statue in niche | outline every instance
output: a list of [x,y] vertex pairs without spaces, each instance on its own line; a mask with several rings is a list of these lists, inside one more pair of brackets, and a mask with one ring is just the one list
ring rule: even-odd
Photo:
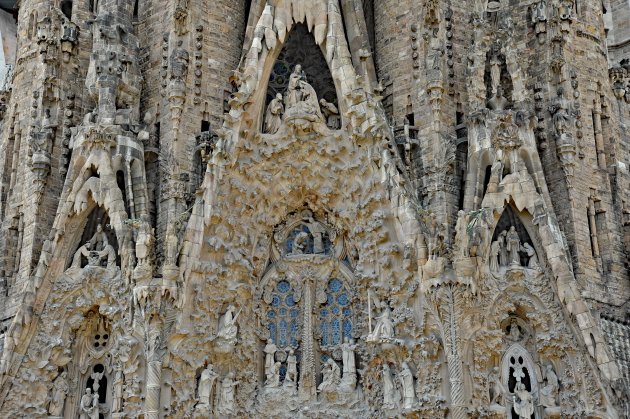
[[168,266],[169,265],[176,265],[179,251],[179,242],[176,230],[176,223],[169,223],[167,226],[165,238],[165,257],[164,264]]
[[316,254],[320,254],[325,252],[324,241],[324,236],[325,230],[320,223],[315,221],[311,212],[309,211],[303,211],[302,217],[306,224],[313,238],[313,252]]
[[101,266],[101,261],[106,261],[107,268],[112,268],[116,266],[116,253],[113,247],[109,244],[107,236],[103,230],[103,226],[99,224],[93,237],[76,251],[73,257],[71,267],[80,269],[82,256],[87,258],[88,262],[87,266]]
[[210,409],[215,380],[217,379],[218,375],[214,370],[213,364],[209,364],[202,372],[199,381],[198,388],[198,392],[199,406]]
[[564,88],[560,87],[557,92],[557,97],[549,108],[549,111],[552,115],[552,119],[556,135],[560,139],[565,139],[569,134],[571,118],[570,117],[570,101],[565,97]]
[[532,269],[536,269],[539,268],[538,258],[537,257],[535,249],[528,243],[524,243],[521,250],[527,254],[528,258],[528,263],[527,267]]
[[340,383],[341,379],[341,374],[340,369],[336,362],[332,358],[328,358],[323,368],[322,375],[323,378],[321,383],[317,388],[319,392],[326,391],[335,391],[338,387]]
[[390,340],[394,338],[394,327],[393,323],[391,319],[391,310],[388,304],[383,303],[383,308],[382,312],[380,316],[376,318],[377,322],[375,327],[371,333],[367,336],[366,341],[370,342],[386,340]]
[[509,253],[510,265],[515,266],[520,266],[520,259],[519,252],[521,248],[521,244],[519,236],[514,226],[512,226],[507,233],[506,238],[506,248]]
[[357,379],[356,374],[355,351],[357,346],[354,342],[354,340],[347,337],[344,337],[344,343],[341,345],[342,353],[343,375],[342,386],[347,389],[354,389],[356,385],[356,381]]
[[533,415],[534,411],[534,406],[533,397],[531,393],[526,389],[525,384],[519,381],[516,385],[513,397],[513,408],[519,417],[519,418],[528,419]]
[[321,118],[321,113],[316,93],[311,85],[307,81],[306,76],[302,69],[301,65],[297,64],[294,69],[289,78],[288,88],[286,93],[285,102],[286,110],[295,108],[304,113],[316,115]]
[[466,213],[461,209],[458,213],[456,225],[455,229],[456,233],[456,237],[458,241],[461,251],[462,256],[467,257],[469,256],[469,248],[468,244],[469,240],[467,229],[469,221],[469,218]]
[[499,258],[499,262],[501,266],[507,266],[509,263],[509,256],[506,244],[506,241],[507,231],[503,231],[498,235],[497,240],[499,243],[500,249]]
[[545,370],[545,382],[544,386],[540,389],[540,403],[546,408],[553,408],[558,406],[556,402],[558,394],[559,388],[559,381],[557,376],[551,364],[547,364]]
[[559,5],[558,8],[558,16],[559,16],[561,20],[571,20],[573,17],[574,0],[562,0]]
[[170,56],[171,76],[172,79],[180,81],[184,81],[186,77],[188,71],[189,59],[190,61],[189,54],[183,46],[183,41],[179,40],[176,47],[173,50]]
[[488,108],[495,111],[502,111],[506,109],[508,105],[508,100],[504,96],[504,91],[502,86],[498,86],[496,94],[488,101]]
[[521,331],[521,326],[519,325],[517,320],[513,317],[510,321],[510,325],[508,327],[509,330],[507,330],[508,334],[508,339],[515,342],[522,340],[523,336],[522,329]]
[[275,361],[275,354],[278,349],[274,343],[272,339],[268,339],[265,348],[264,346],[265,360],[265,376],[268,377],[273,373],[271,372],[274,367]]
[[402,387],[403,399],[403,409],[412,409],[416,403],[416,396],[414,386],[414,378],[412,373],[406,361],[402,363],[402,368],[398,376]]
[[425,33],[425,37],[428,37],[428,50],[426,58],[426,72],[441,71],[441,61],[444,54],[444,47],[441,40],[439,36],[439,28],[435,28],[430,35]]
[[498,155],[491,167],[491,172],[487,188],[487,193],[494,193],[498,192],[498,187],[502,180],[503,170],[504,166]]
[[299,255],[304,254],[308,241],[309,236],[308,233],[304,232],[299,232],[295,237],[293,243],[291,255]]
[[491,243],[490,254],[489,266],[491,271],[496,273],[499,269],[499,256],[501,249],[501,245],[499,241],[498,240]]
[[115,413],[123,411],[122,410],[124,381],[123,378],[123,372],[122,365],[117,365],[112,385],[112,412]]
[[284,387],[289,387],[295,389],[297,381],[297,358],[293,349],[290,349],[287,359],[287,368],[284,383]]
[[220,415],[229,415],[234,413],[234,409],[236,386],[241,382],[234,380],[234,372],[229,372],[226,377],[222,380],[221,385],[220,391],[217,404],[217,413]]
[[231,344],[235,344],[237,339],[238,330],[238,326],[236,321],[240,313],[240,309],[235,315],[234,313],[236,309],[233,305],[229,305],[224,315],[220,317],[219,323],[219,327],[217,337],[226,341]]
[[386,409],[392,409],[396,407],[395,396],[395,390],[394,383],[391,371],[389,365],[385,363],[382,370],[383,388],[383,407]]
[[154,240],[154,232],[151,226],[147,215],[142,215],[139,220],[130,220],[128,221],[136,231],[136,241],[135,248],[138,265],[145,265],[149,264],[151,252]]
[[271,369],[267,371],[265,386],[267,388],[276,388],[280,386],[280,374],[281,362],[276,361],[273,365]]
[[498,96],[498,89],[501,84],[501,60],[498,53],[494,53],[490,59],[490,67],[491,89],[491,96]]
[[[92,389],[88,387],[85,391],[85,393],[82,397],[80,403],[80,419],[89,419],[93,418],[92,413],[94,409],[93,404],[93,400]],[[96,417],[98,418],[98,413]],[[98,412],[98,407],[97,409]],[[98,398],[97,401],[98,402]]]
[[504,396],[506,392],[505,388],[501,380],[498,367],[494,367],[488,377],[490,405],[498,406],[502,406]]
[[341,119],[339,115],[339,110],[334,104],[329,102],[323,98],[319,101],[322,113],[326,121],[327,126],[331,129],[336,130],[341,128]]
[[283,98],[281,93],[277,93],[275,98],[270,102],[267,108],[265,119],[265,132],[269,134],[273,134],[277,133],[282,123],[282,118],[284,111]]
[[69,388],[67,378],[67,374],[65,370],[54,380],[53,385],[51,400],[48,409],[49,416],[55,417],[59,417],[63,416],[63,410],[65,401]]

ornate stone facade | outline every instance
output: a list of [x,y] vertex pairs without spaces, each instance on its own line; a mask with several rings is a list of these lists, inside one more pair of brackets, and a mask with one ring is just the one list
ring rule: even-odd
[[626,33],[597,0],[486,1],[400,0],[22,0],[13,13],[17,24],[15,64],[0,98],[0,417],[61,418],[357,417],[472,418],[622,418],[630,416],[630,176],[626,162],[630,160],[630,67],[622,46],[608,52],[605,38],[618,42]]

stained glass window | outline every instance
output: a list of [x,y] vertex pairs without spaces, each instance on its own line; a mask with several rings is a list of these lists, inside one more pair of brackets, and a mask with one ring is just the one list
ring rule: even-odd
[[320,343],[322,347],[338,345],[342,343],[345,337],[351,338],[353,326],[352,319],[352,310],[350,306],[350,297],[342,281],[335,278],[328,282],[326,291],[327,299],[326,303],[322,306],[319,312],[320,321],[321,339]]
[[297,347],[299,309],[295,301],[294,291],[288,281],[283,280],[278,282],[272,295],[272,300],[267,312],[267,327],[271,337],[275,344],[280,348],[285,348],[288,346]]

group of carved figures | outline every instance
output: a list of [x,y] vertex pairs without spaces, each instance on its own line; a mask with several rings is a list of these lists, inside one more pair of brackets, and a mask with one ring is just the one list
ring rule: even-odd
[[95,233],[92,238],[78,249],[74,255],[71,267],[76,268],[80,268],[82,263],[81,261],[82,257],[87,257],[87,266],[101,266],[102,261],[106,260],[107,268],[115,267],[116,263],[116,252],[111,244],[109,244],[107,236],[103,229],[102,225],[99,224]]
[[[413,409],[417,402],[413,374],[407,362],[402,362],[401,369],[397,375],[393,373],[390,366],[386,363],[383,364],[382,373],[383,397],[383,407],[386,409],[393,409],[397,407],[401,407],[404,409]],[[400,399],[397,395],[396,386],[394,376],[398,380],[400,391],[402,398],[402,406],[400,406]]]
[[291,109],[299,107],[299,110],[305,113],[314,115],[325,118],[328,127],[332,129],[339,129],[341,125],[339,112],[336,106],[322,98],[318,103],[316,92],[308,82],[300,64],[297,64],[290,76],[287,90],[284,96],[278,92],[273,100],[269,103],[265,116],[265,127],[264,131],[269,134],[273,134],[277,133],[281,126],[285,113]]
[[228,372],[218,385],[216,397],[213,398],[215,383],[219,377],[219,373],[214,370],[214,365],[210,364],[202,371],[198,384],[198,399],[197,410],[212,411],[214,406],[216,415],[222,415],[233,414],[235,411],[235,399],[236,387],[240,382],[235,380],[234,372]]
[[500,267],[507,267],[505,266],[516,267],[521,266],[520,252],[524,252],[528,256],[527,268],[538,269],[540,265],[539,264],[535,249],[528,243],[521,243],[518,233],[513,225],[509,230],[505,230],[499,234],[496,241],[492,242],[490,250],[490,270],[495,272],[499,271]]
[[[492,371],[489,377],[489,394],[491,407],[495,410],[498,408],[502,410],[509,399],[511,401],[512,407],[519,418],[530,419],[534,413],[536,402],[535,395],[527,387],[523,380],[526,373],[521,370],[514,370],[512,374],[516,381],[512,392],[506,389],[499,374],[499,370],[496,366]],[[551,364],[547,364],[545,368],[545,375],[543,385],[539,391],[539,397],[538,404],[547,409],[557,409],[557,401],[559,390],[559,380]]]

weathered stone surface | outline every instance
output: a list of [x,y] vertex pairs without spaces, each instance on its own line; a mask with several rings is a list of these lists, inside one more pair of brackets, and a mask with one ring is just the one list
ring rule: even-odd
[[14,65],[0,98],[0,417],[96,418],[279,417],[621,418],[630,416],[630,285],[627,259],[630,251],[630,148],[626,126],[630,121],[630,72],[626,2],[577,1],[305,0],[103,0],[87,2],[24,0],[16,12],[17,36],[1,24],[14,16],[0,11],[1,63]]

